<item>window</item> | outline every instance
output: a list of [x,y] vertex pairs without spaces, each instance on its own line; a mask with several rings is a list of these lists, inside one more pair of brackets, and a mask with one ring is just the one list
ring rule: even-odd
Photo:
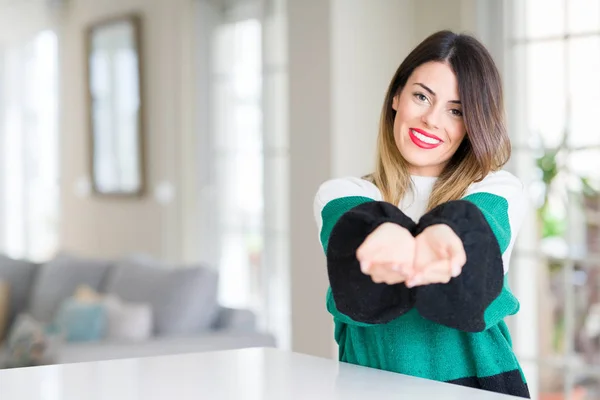
[[[535,364],[535,376],[529,376],[535,393],[540,396],[562,393],[588,399],[600,396],[600,205],[600,129],[596,123],[600,100],[600,0],[529,0],[520,2],[507,1],[510,23],[509,54],[512,61],[509,109],[514,122],[513,141],[518,173],[528,184],[535,207],[535,223],[539,241],[535,247],[519,246],[513,265],[523,288],[518,296],[536,296],[526,292],[525,286],[537,288],[537,312],[531,316],[539,323],[536,333],[517,327],[517,336],[538,349],[530,352],[522,345],[519,357],[525,364]],[[536,269],[536,274],[531,275],[531,269]]]
[[218,266],[220,277],[220,299],[224,305],[232,307],[250,307],[256,310],[261,307],[262,291],[260,280],[263,248],[263,155],[262,114],[261,23],[256,19],[245,19],[218,25],[214,36],[212,85],[214,129],[213,147],[214,177],[216,192],[217,231],[215,237],[218,243]]
[[1,103],[3,118],[0,127],[0,194],[0,219],[2,223],[0,238],[0,251],[13,257],[44,261],[54,255],[58,245],[59,192],[58,119],[58,45],[55,33],[43,30],[30,42],[22,46],[7,48],[3,55],[0,80],[2,84]]
[[200,147],[198,151],[200,221],[199,257],[218,268],[220,276],[219,300],[226,306],[249,308],[257,313],[259,328],[275,335],[279,347],[288,349],[291,343],[290,320],[288,190],[289,150],[288,146],[287,111],[288,104],[284,1],[276,0],[263,7],[255,0],[203,2],[199,14],[201,54],[211,53],[210,61],[200,60],[199,105]]

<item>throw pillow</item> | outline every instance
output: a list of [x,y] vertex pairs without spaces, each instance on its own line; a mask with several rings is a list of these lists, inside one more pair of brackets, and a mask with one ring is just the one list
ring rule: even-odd
[[81,285],[77,287],[74,296],[78,301],[94,303],[100,302],[104,297],[91,287],[87,285]]
[[104,338],[107,325],[107,311],[105,306],[101,303],[97,303],[85,301],[80,301],[75,298],[69,298],[62,303],[56,317],[54,324],[55,328],[61,332],[67,342],[87,342],[98,341]]
[[107,338],[113,340],[126,340],[139,341],[148,339],[152,336],[153,324],[152,306],[147,303],[132,303],[124,302],[116,296],[109,295],[104,299],[104,303],[107,307],[108,313],[108,321]]
[[49,334],[46,330],[43,324],[36,320],[28,314],[20,314],[15,320],[10,333],[7,343],[8,354],[4,368],[11,368],[35,366],[50,364],[55,362],[60,342],[60,337]]
[[111,340],[147,340],[152,334],[153,323],[152,306],[147,303],[135,303],[123,302],[117,295],[104,295],[99,293],[92,288],[86,285],[80,285],[76,291],[74,297],[78,302],[93,304],[100,304],[105,308],[106,314],[105,338]]

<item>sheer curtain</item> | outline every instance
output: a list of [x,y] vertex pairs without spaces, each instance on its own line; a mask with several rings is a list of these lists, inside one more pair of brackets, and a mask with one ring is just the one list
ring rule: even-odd
[[241,0],[234,2],[217,2],[224,6],[213,8],[214,2],[205,2],[202,15],[202,24],[207,28],[202,36],[211,38],[201,44],[209,49],[210,58],[203,66],[208,72],[200,88],[199,114],[204,116],[202,125],[199,169],[203,188],[199,198],[203,214],[201,219],[202,233],[201,253],[203,258],[220,271],[220,300],[224,306],[250,308],[257,313],[259,327],[274,334],[280,347],[287,348],[290,344],[289,269],[289,177],[289,146],[287,126],[288,111],[287,81],[285,1],[279,0],[268,2],[252,0]]
[[262,304],[261,270],[263,245],[263,152],[261,69],[261,23],[256,19],[241,19],[219,25],[214,35],[213,44],[212,92],[213,106],[213,138],[212,157],[214,172],[213,178],[215,187],[217,228],[214,236],[218,250],[218,266],[220,277],[220,302],[231,307],[249,307],[258,311]]
[[58,99],[58,42],[56,34],[51,31],[42,31],[24,45],[3,49],[0,72],[0,112],[3,117],[0,121],[0,201],[0,251],[12,257],[39,260],[47,259],[53,255],[58,245],[59,201]]

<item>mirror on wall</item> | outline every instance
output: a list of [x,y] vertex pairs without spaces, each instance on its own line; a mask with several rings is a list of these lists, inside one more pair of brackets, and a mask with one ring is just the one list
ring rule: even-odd
[[90,136],[90,160],[92,188],[96,195],[139,196],[143,194],[145,186],[144,159],[144,145],[142,79],[140,42],[141,36],[141,18],[136,15],[129,15],[94,24],[89,27],[86,33],[86,54],[88,117]]

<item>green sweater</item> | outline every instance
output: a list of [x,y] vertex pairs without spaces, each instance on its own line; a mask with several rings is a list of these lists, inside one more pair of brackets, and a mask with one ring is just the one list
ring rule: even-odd
[[[513,351],[510,335],[503,318],[518,312],[519,304],[508,286],[507,275],[510,256],[525,210],[524,187],[517,178],[505,171],[489,174],[483,181],[471,185],[463,199],[447,203],[425,212],[435,178],[413,177],[413,188],[398,206],[383,202],[380,191],[370,182],[355,178],[335,179],[322,184],[315,198],[314,209],[322,245],[326,254],[330,287],[327,293],[326,305],[335,322],[335,339],[339,346],[339,359],[344,362],[529,398],[527,384]],[[467,261],[460,275],[446,284],[437,284],[407,288],[403,283],[395,285],[377,284],[361,272],[355,254],[362,241],[378,226],[385,222],[398,223],[417,235],[428,226],[441,223],[449,225],[461,239],[467,255]]]

